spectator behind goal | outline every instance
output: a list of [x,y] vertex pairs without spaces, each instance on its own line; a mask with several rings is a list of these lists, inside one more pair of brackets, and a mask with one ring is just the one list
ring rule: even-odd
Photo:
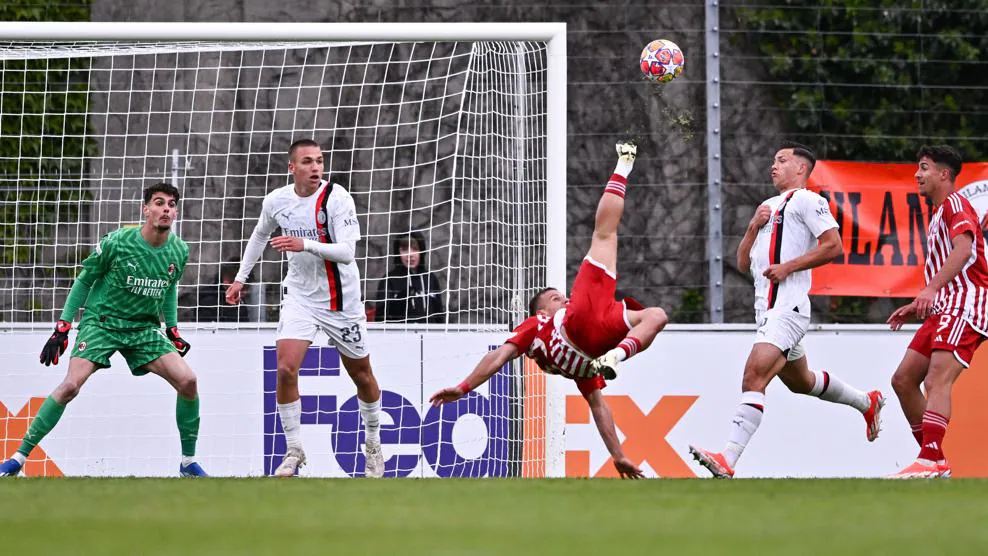
[[421,234],[416,231],[401,235],[394,240],[391,251],[394,255],[394,263],[380,284],[377,296],[378,301],[376,313],[379,321],[402,323],[442,323],[446,319],[439,280],[433,273],[428,272],[425,259],[422,253],[426,245]]

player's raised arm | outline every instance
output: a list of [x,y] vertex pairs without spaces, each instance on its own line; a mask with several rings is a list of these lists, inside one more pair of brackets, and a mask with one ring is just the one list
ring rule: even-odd
[[430,398],[430,403],[435,406],[456,401],[470,391],[483,384],[501,369],[504,364],[514,359],[520,355],[517,346],[512,343],[506,343],[495,350],[488,352],[478,363],[473,371],[457,386],[444,388],[433,394]]
[[273,232],[277,227],[277,222],[271,215],[265,199],[257,222],[243,254],[237,276],[227,289],[225,296],[227,303],[235,305],[240,303],[242,288],[254,266],[262,255],[268,240]]
[[585,396],[590,407],[594,420],[602,439],[612,458],[616,469],[622,478],[636,479],[643,478],[643,472],[625,456],[616,432],[616,428],[610,408],[604,399],[601,391],[598,387]]

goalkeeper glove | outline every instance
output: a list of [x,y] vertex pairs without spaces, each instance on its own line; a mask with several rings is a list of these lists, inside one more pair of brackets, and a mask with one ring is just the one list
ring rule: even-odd
[[167,337],[178,351],[179,354],[183,357],[190,351],[190,344],[181,337],[178,331],[177,327],[171,327],[166,329],[166,333]]
[[53,364],[58,365],[59,357],[66,351],[68,344],[68,334],[71,329],[71,323],[63,320],[58,320],[55,326],[55,330],[45,344],[40,355],[40,362],[46,366]]

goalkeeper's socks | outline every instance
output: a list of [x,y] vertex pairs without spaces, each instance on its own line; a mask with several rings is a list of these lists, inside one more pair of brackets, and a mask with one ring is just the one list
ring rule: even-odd
[[285,436],[288,448],[294,448],[301,449],[300,431],[301,419],[301,399],[285,404],[278,404],[278,410]]
[[748,442],[759,426],[763,415],[765,400],[765,393],[749,391],[743,392],[741,402],[733,420],[728,442],[723,454],[729,465],[733,468],[740,457]]
[[182,452],[183,456],[191,457],[195,455],[197,441],[200,422],[199,407],[199,397],[189,400],[178,394],[176,406],[176,421],[179,432]]
[[48,396],[39,409],[37,414],[32,421],[28,431],[24,437],[20,446],[17,451],[26,459],[34,448],[54,427],[57,424],[65,410],[65,405],[59,403],[50,396]]
[[197,461],[195,457],[193,456],[183,456],[181,461],[181,465],[182,467],[186,467],[196,462]]
[[380,420],[381,398],[374,402],[365,402],[358,398],[359,408],[359,412],[365,426],[366,443],[376,445],[380,445]]
[[27,456],[19,452],[15,452],[10,458],[16,461],[22,466],[24,465],[27,459]]

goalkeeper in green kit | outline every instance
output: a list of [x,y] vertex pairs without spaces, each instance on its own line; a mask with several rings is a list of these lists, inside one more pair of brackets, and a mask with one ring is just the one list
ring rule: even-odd
[[[182,453],[179,475],[189,477],[207,476],[194,457],[199,425],[199,404],[196,375],[183,359],[190,347],[177,331],[177,286],[183,274],[189,255],[189,245],[169,231],[177,215],[178,190],[170,184],[158,183],[144,190],[143,214],[146,222],[139,228],[121,228],[104,236],[95,250],[83,263],[83,268],[73,285],[61,316],[40,355],[40,361],[47,366],[58,362],[67,347],[71,323],[83,303],[86,307],[82,317],[65,378],[44,402],[13,457],[0,465],[0,476],[16,476],[32,450],[56,425],[69,402],[76,396],[87,379],[98,370],[110,366],[109,357],[119,350],[135,377],[150,373],[161,376],[177,390],[176,416]],[[160,329],[162,313],[166,330]]]

